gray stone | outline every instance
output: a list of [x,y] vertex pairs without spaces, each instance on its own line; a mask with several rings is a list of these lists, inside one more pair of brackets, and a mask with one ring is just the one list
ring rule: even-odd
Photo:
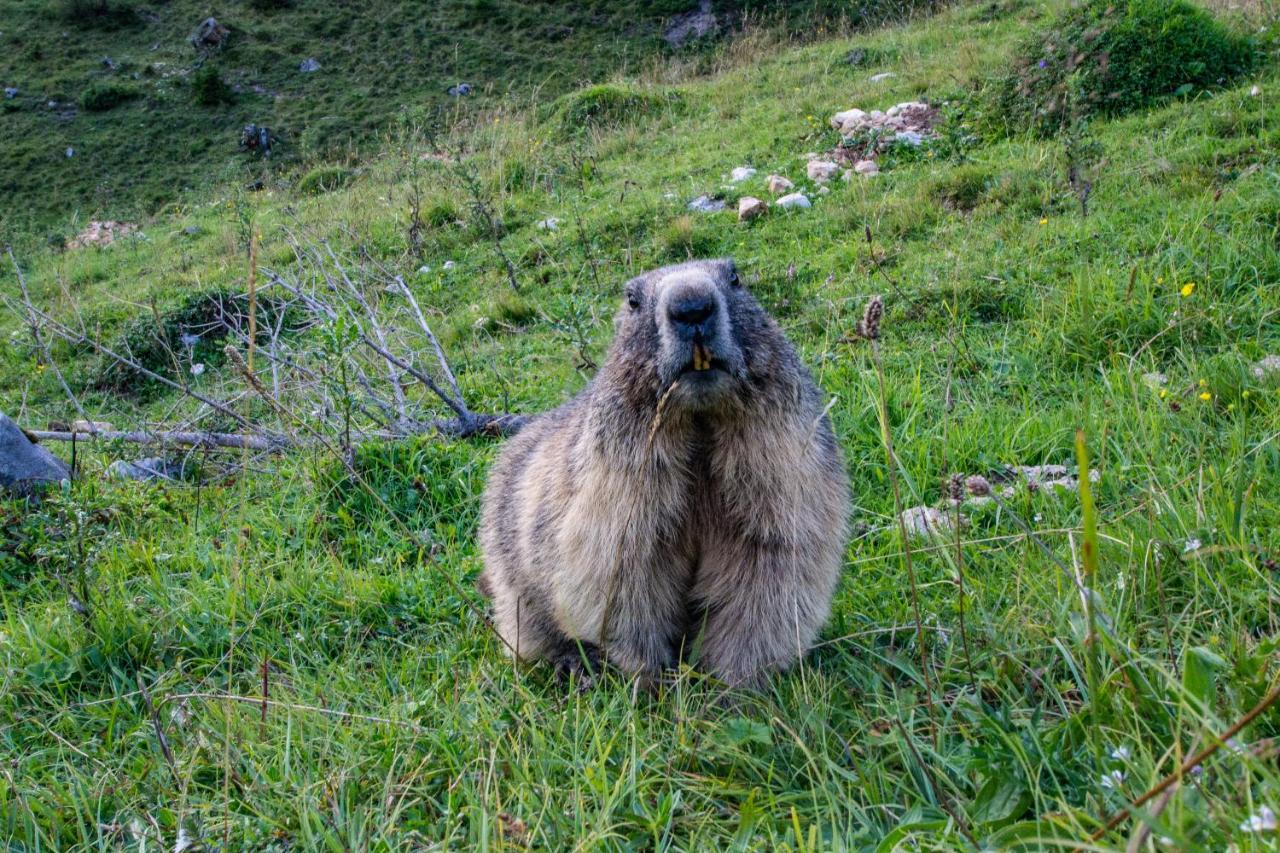
[[114,479],[142,481],[164,480],[171,481],[181,479],[185,472],[182,462],[172,462],[160,457],[148,457],[131,462],[123,460],[115,460],[106,470],[107,477]]
[[713,9],[711,0],[701,0],[695,9],[673,16],[664,30],[663,37],[669,46],[676,48],[683,46],[686,42],[704,38],[717,32],[719,24]]
[[20,428],[4,414],[0,412],[0,486],[12,495],[20,497],[36,496],[44,487],[69,479],[70,473],[65,463],[45,448],[32,442]]
[[320,70],[322,66],[317,59],[313,57],[309,57],[300,63],[299,70],[303,73],[312,73]]
[[447,94],[451,97],[462,97],[471,94],[473,90],[473,88],[471,84],[463,82],[450,87],[447,91]]
[[901,523],[908,536],[915,538],[923,538],[945,534],[952,529],[952,524],[949,518],[942,512],[935,508],[927,506],[916,506],[904,510],[900,517]]
[[783,196],[777,200],[775,204],[779,207],[786,209],[803,209],[811,207],[811,201],[802,193],[797,192]]
[[19,91],[17,87],[5,87],[4,92],[5,98],[11,100],[17,97]]
[[689,202],[687,206],[689,210],[705,213],[709,213],[718,212],[724,210],[726,205],[724,200],[714,198],[704,194]]

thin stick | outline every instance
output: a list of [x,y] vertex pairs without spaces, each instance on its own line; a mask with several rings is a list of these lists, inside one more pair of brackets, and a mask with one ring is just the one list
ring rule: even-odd
[[[34,309],[22,270],[13,254],[11,247],[6,247],[6,251],[15,271],[22,295],[24,304],[27,308],[28,326],[34,342],[39,349],[43,359],[53,370],[64,392],[81,417],[88,422],[91,433],[96,431],[96,424],[86,413],[77,397],[73,392],[52,356],[51,352],[40,331],[40,327],[37,321],[38,312]],[[72,469],[74,474],[74,463]]]
[[1129,805],[1119,810],[1106,820],[1103,827],[1090,836],[1090,841],[1095,842],[1117,826],[1131,814],[1132,810],[1144,804],[1180,780],[1219,750],[1224,743],[1232,738],[1264,712],[1280,698],[1280,685],[1277,685],[1256,705],[1207,745],[1185,760],[1178,768],[1136,799]]

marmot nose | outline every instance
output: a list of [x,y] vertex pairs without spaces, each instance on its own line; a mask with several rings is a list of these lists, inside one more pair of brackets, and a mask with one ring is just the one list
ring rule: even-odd
[[705,294],[691,294],[676,299],[669,305],[668,312],[670,319],[679,326],[693,328],[702,326],[715,312],[715,301],[712,296]]

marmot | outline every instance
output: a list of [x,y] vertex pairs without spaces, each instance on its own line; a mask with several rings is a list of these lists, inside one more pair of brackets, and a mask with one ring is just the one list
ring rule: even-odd
[[607,359],[589,386],[567,404],[531,420],[505,447],[487,479],[480,536],[485,566],[478,585],[493,601],[495,626],[511,653],[525,660],[549,659],[567,670],[590,667],[595,655],[648,681],[684,657],[731,685],[750,685],[794,663],[808,649],[828,615],[847,540],[848,485],[844,462],[825,412],[823,395],[778,326],[743,286],[732,260],[723,259],[683,263],[655,270],[628,281]]

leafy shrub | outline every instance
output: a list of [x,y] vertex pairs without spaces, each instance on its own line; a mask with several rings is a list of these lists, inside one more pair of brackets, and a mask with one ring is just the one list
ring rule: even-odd
[[568,135],[586,132],[591,129],[607,129],[661,114],[680,105],[681,101],[676,93],[654,94],[625,86],[606,84],[593,86],[558,98],[551,105],[552,122],[564,133]]
[[972,211],[983,201],[992,178],[991,172],[987,168],[971,164],[965,164],[957,167],[932,182],[931,194],[944,209],[955,211]]
[[[232,328],[247,327],[247,296],[229,290],[219,289],[192,294],[176,306],[160,313],[158,318],[148,313],[127,323],[112,348],[116,352],[127,356],[143,368],[158,375],[173,379],[176,370],[185,369],[193,362],[215,367],[225,362],[223,346]],[[159,384],[138,370],[109,359],[102,363],[94,385],[101,390],[131,393],[141,399],[159,388]],[[259,297],[257,311],[260,336],[265,344],[267,331],[273,328],[282,311],[286,313],[282,327],[287,333],[300,328],[302,318],[289,317],[289,309],[277,301]]]
[[991,119],[1008,127],[1030,126],[1045,134],[1054,133],[1075,121],[1096,113],[1117,114],[1143,107],[1160,98],[1220,84],[1250,69],[1256,53],[1250,40],[1227,29],[1212,14],[1187,0],[1087,0],[1073,7],[1021,44],[1012,67],[994,86]]
[[85,28],[93,28],[110,30],[117,29],[134,24],[138,20],[133,5],[125,0],[61,0],[58,9],[60,17],[68,23]]
[[140,96],[140,92],[136,88],[123,84],[111,81],[99,81],[92,84],[82,92],[79,100],[81,108],[93,112],[98,112],[110,110],[121,104]]
[[308,172],[299,182],[298,187],[299,192],[310,195],[316,195],[336,190],[346,185],[351,179],[354,173],[350,169],[334,165],[317,167]]
[[268,12],[291,8],[294,5],[292,0],[250,0],[249,5],[255,10]]
[[192,75],[191,82],[193,97],[197,104],[208,107],[231,103],[234,99],[234,94],[231,88],[223,79],[217,68],[211,65],[205,65]]
[[433,228],[440,228],[452,224],[460,219],[461,215],[455,204],[450,199],[439,199],[431,202],[421,211],[421,216],[424,223]]

